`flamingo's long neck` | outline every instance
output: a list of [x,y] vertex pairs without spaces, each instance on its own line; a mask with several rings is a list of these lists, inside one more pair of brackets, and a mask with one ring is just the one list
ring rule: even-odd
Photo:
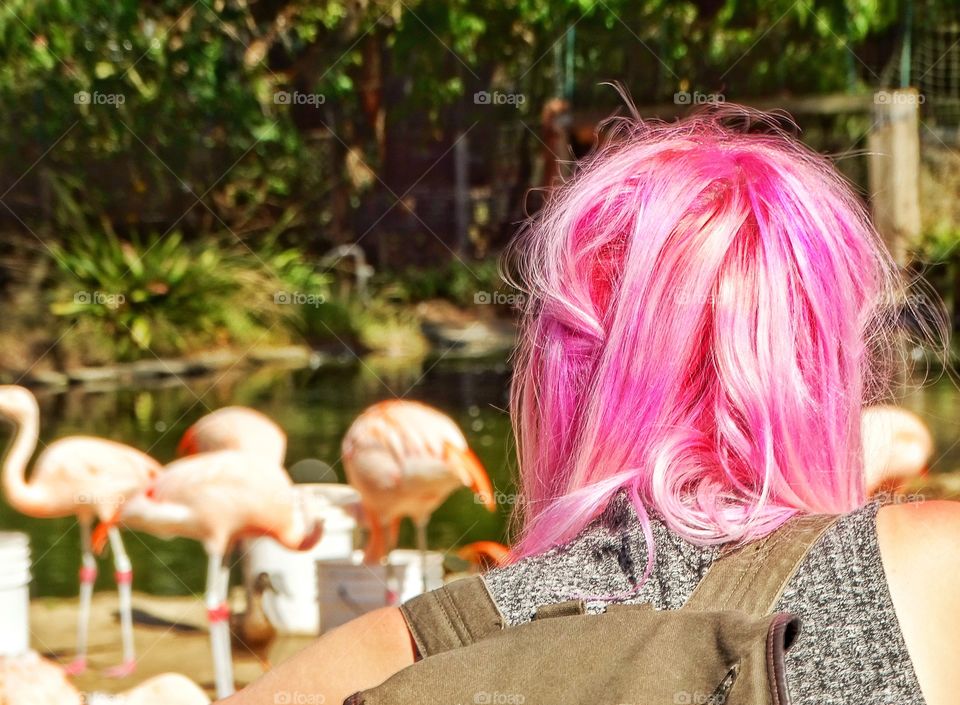
[[39,434],[39,409],[32,409],[20,417],[12,419],[16,427],[15,434],[3,462],[2,471],[2,484],[7,500],[12,507],[25,514],[34,515],[43,514],[43,498],[40,488],[32,486],[26,481],[26,471],[28,463],[36,448]]

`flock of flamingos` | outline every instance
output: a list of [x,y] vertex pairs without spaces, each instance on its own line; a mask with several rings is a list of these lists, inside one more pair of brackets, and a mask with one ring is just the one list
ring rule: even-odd
[[[93,587],[97,574],[96,555],[110,544],[118,589],[123,662],[107,671],[107,676],[124,677],[135,670],[131,594],[133,577],[131,563],[124,548],[119,527],[145,531],[163,537],[185,537],[201,542],[208,556],[205,599],[218,698],[234,691],[227,600],[229,574],[224,561],[236,541],[249,536],[269,536],[291,550],[309,550],[321,539],[323,524],[315,506],[303,500],[285,469],[286,437],[282,429],[262,413],[243,407],[225,407],[203,417],[187,430],[178,446],[179,458],[165,465],[135,448],[100,437],[74,436],[54,440],[37,456],[27,479],[27,468],[39,441],[40,410],[34,395],[25,387],[0,385],[0,412],[16,429],[2,466],[2,485],[8,503],[19,512],[38,518],[76,516],[81,533],[80,601],[76,656],[62,671],[71,676],[87,669],[87,633]],[[391,399],[368,408],[352,423],[343,440],[343,460],[348,482],[358,490],[369,535],[364,559],[377,563],[395,546],[401,518],[410,517],[416,526],[420,548],[425,551],[425,528],[431,514],[457,487],[469,486],[488,509],[494,510],[492,483],[455,422],[440,412],[419,402]],[[173,700],[169,688],[191,684],[166,679],[160,703],[195,702],[189,699]],[[71,702],[45,696],[23,702]],[[34,659],[42,672],[58,666]],[[47,689],[52,680],[41,678]]]
[[[225,407],[204,416],[186,431],[178,447],[179,458],[165,465],[135,448],[103,438],[72,436],[49,443],[26,472],[38,444],[40,413],[35,396],[24,387],[0,385],[0,412],[16,429],[2,466],[2,485],[8,503],[23,514],[40,518],[76,516],[81,532],[80,605],[75,659],[63,668],[32,655],[22,660],[18,677],[24,690],[39,689],[15,701],[6,683],[9,702],[81,703],[77,691],[51,693],[50,688],[73,688],[64,677],[87,669],[87,633],[93,587],[97,572],[96,556],[109,542],[119,594],[123,662],[107,671],[110,676],[127,676],[135,670],[131,596],[133,573],[120,533],[121,526],[167,537],[186,537],[201,542],[208,556],[205,600],[218,698],[233,692],[227,593],[229,574],[224,562],[235,542],[247,536],[268,536],[293,550],[310,550],[322,536],[323,522],[316,509],[298,493],[285,469],[286,437],[282,429],[262,413],[243,407]],[[370,406],[350,426],[341,444],[347,481],[358,490],[369,535],[364,559],[377,563],[396,545],[399,522],[407,516],[415,523],[420,550],[426,549],[425,529],[431,513],[458,487],[469,487],[489,510],[494,510],[492,483],[455,422],[440,412],[416,401],[390,400]],[[934,446],[929,432],[919,418],[897,407],[881,406],[865,409],[862,422],[868,491],[890,490],[906,479],[925,471]],[[172,673],[149,680],[128,694],[127,703],[193,704],[210,702],[190,680]]]

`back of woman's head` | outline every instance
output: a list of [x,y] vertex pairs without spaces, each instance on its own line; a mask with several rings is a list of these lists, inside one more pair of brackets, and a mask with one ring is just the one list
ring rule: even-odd
[[583,164],[574,179],[557,190],[521,240],[520,277],[528,296],[512,401],[519,451],[523,524],[517,555],[536,553],[574,536],[621,487],[629,491],[640,508],[652,508],[676,531],[696,542],[721,542],[762,536],[796,513],[846,512],[864,503],[860,434],[860,406],[877,385],[873,353],[888,335],[877,316],[899,298],[897,271],[856,196],[828,162],[771,126],[762,134],[731,130],[716,113],[673,124],[626,123],[614,139]]

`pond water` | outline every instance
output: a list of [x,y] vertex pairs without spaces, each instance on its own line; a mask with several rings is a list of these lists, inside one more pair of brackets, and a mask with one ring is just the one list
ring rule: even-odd
[[[449,413],[460,424],[500,492],[511,493],[514,460],[509,420],[506,411],[510,371],[503,360],[427,360],[415,363],[363,361],[349,365],[293,370],[262,368],[235,372],[213,379],[170,380],[160,387],[95,392],[78,388],[59,393],[38,393],[42,417],[41,441],[47,443],[64,435],[89,434],[112,438],[146,450],[163,462],[169,460],[184,429],[209,410],[232,404],[248,405],[264,411],[285,428],[289,436],[288,465],[296,481],[344,480],[339,455],[340,439],[359,411],[375,401],[400,396],[424,401]],[[0,529],[14,529],[29,532],[34,559],[32,592],[38,596],[76,596],[79,559],[79,532],[74,519],[39,520],[21,516],[0,500]],[[136,589],[157,594],[182,594],[202,592],[206,560],[198,544],[185,540],[164,541],[148,535],[125,532],[125,541],[134,564]],[[956,412],[960,396],[953,381],[945,377],[905,395],[901,403],[919,414],[930,425],[937,443],[932,472],[948,472],[960,468],[960,416]],[[485,511],[466,489],[455,493],[435,514],[429,530],[430,547],[444,549],[482,539],[504,541],[511,506],[500,506],[494,515]],[[112,567],[102,561],[98,589],[113,586]],[[401,535],[401,545],[413,545],[413,532],[406,522]],[[6,446],[6,436],[0,436],[0,449]]]
[[[41,408],[41,442],[48,443],[65,435],[88,434],[111,438],[143,449],[164,463],[173,458],[177,442],[187,427],[209,410],[235,403],[258,408],[276,420],[288,432],[288,466],[296,481],[343,481],[343,469],[339,459],[340,441],[353,418],[370,403],[398,396],[424,401],[449,413],[463,429],[499,491],[509,492],[512,463],[510,423],[506,413],[509,371],[503,360],[427,360],[415,363],[367,361],[350,365],[292,370],[263,368],[229,374],[221,378],[172,380],[160,388],[95,392],[76,388],[63,393],[37,393]],[[32,594],[76,596],[80,533],[74,518],[36,520],[17,513],[0,499],[0,529],[28,532],[34,560]],[[205,557],[198,543],[186,540],[165,541],[145,534],[124,532],[125,544],[133,562],[136,589],[157,594],[201,593],[205,578]],[[450,547],[484,539],[503,541],[510,508],[504,505],[493,515],[473,501],[472,493],[466,490],[455,493],[435,514],[428,533],[431,547]],[[97,589],[113,587],[113,569],[109,560],[101,560]],[[413,545],[413,531],[406,521],[400,538],[403,545]],[[5,451],[9,433],[1,425],[0,450]]]

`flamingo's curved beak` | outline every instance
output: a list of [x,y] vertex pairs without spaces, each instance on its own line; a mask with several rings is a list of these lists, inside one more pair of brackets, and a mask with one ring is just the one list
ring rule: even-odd
[[464,449],[457,448],[447,442],[445,446],[446,456],[457,472],[464,484],[474,492],[480,502],[490,511],[495,511],[496,505],[492,483],[483,465],[473,451],[468,448]]
[[314,520],[312,528],[304,537],[300,544],[298,545],[297,550],[302,551],[306,551],[311,549],[318,543],[322,536],[323,532],[323,520],[319,518]]
[[195,454],[197,451],[195,433],[195,429],[191,426],[186,431],[178,443],[176,450],[176,457],[184,457]]

